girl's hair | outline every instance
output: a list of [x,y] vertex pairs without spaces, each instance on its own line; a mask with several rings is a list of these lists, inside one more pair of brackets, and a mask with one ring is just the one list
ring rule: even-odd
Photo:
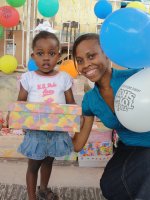
[[100,45],[99,36],[99,35],[95,33],[87,33],[85,34],[84,34],[80,36],[75,40],[72,51],[73,58],[75,59],[76,55],[76,49],[77,47],[82,41],[87,40],[97,40]]
[[75,58],[76,56],[76,51],[77,47],[82,41],[87,40],[97,40],[97,41],[100,45],[99,36],[99,35],[95,33],[88,33],[84,34],[78,37],[75,41],[73,45],[72,53],[73,57],[73,59],[76,69],[77,69]]
[[36,42],[41,39],[45,39],[50,38],[56,40],[58,47],[60,47],[60,43],[59,40],[55,34],[47,31],[40,31],[34,38],[32,42],[32,48],[33,50],[36,45]]

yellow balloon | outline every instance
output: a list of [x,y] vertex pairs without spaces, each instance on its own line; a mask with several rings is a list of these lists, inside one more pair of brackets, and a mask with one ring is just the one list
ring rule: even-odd
[[65,60],[60,66],[59,70],[61,71],[65,71],[66,72],[71,76],[74,78],[77,78],[78,74],[78,73],[75,67],[73,60]]
[[1,57],[0,62],[0,70],[5,73],[8,74],[9,74],[13,73],[16,69],[18,64],[16,58],[14,56],[10,55],[5,55]]
[[138,1],[133,1],[135,2],[131,2],[125,7],[128,8],[126,7],[136,8],[141,10],[145,12],[147,11],[146,6],[142,3]]

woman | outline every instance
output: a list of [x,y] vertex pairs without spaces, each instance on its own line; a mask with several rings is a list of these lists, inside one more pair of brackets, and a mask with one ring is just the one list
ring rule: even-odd
[[103,195],[109,200],[150,200],[150,132],[138,133],[126,129],[118,120],[115,114],[114,107],[114,98],[117,91],[124,81],[137,72],[138,70],[131,69],[125,70],[120,70],[112,69],[109,60],[101,49],[98,35],[94,33],[88,33],[90,34],[81,35],[75,42],[73,48],[73,55],[75,63],[77,63],[78,69],[80,73],[91,81],[95,83],[95,87],[84,95],[82,104],[83,116],[83,121],[80,133],[76,133],[73,139],[73,142],[75,151],[80,151],[85,144],[89,136],[93,124],[94,116],[98,117],[103,122],[106,127],[116,130],[119,136],[119,140],[118,147],[112,158],[108,163],[101,178],[100,183]]

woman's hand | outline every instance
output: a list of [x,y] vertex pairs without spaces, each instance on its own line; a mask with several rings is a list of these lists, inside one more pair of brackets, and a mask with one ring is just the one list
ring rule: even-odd
[[73,136],[72,140],[74,147],[74,151],[78,152],[81,151],[81,150],[84,146],[86,143],[91,131],[94,119],[94,116],[83,116],[81,120],[81,128],[79,133],[75,133],[74,138]]

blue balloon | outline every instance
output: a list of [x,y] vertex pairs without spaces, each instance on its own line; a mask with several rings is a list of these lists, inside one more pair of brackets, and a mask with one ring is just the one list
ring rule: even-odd
[[43,15],[45,17],[53,17],[58,12],[59,8],[59,1],[57,0],[39,0],[38,3],[38,10],[42,16]]
[[36,71],[38,68],[35,62],[31,57],[28,63],[28,70],[31,71]]
[[100,0],[95,4],[94,8],[94,12],[97,17],[101,19],[103,19],[107,17],[111,12],[112,14],[112,7],[111,3],[106,0]]
[[149,15],[142,11],[138,9],[132,8],[124,8],[116,11],[112,13],[112,14],[108,16],[102,25],[100,33],[100,39],[101,47],[109,59],[118,65],[128,68],[141,68],[150,67],[150,15]]

